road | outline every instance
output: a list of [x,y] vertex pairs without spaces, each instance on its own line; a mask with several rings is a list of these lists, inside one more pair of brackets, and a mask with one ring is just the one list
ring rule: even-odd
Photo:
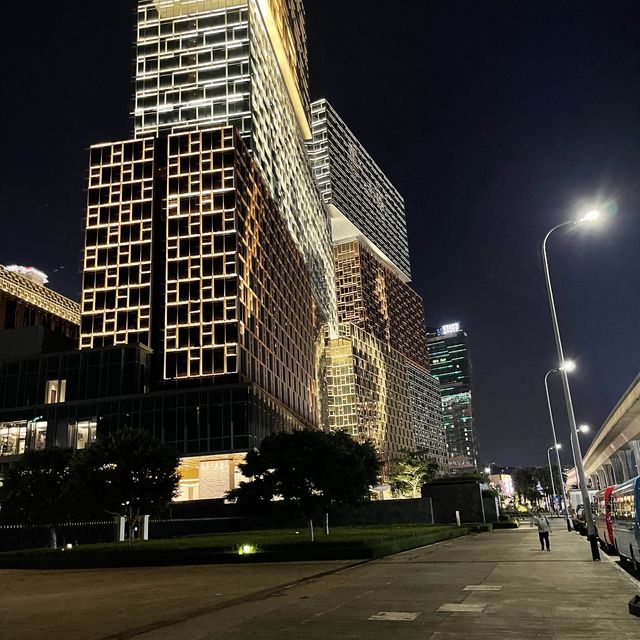
[[552,535],[552,552],[540,552],[536,533],[526,528],[471,536],[367,563],[289,563],[285,564],[55,572],[1,571],[2,597],[0,628],[5,640],[177,640],[250,640],[380,639],[479,640],[545,638],[555,640],[636,640],[640,635],[640,619],[628,614],[627,601],[640,590],[640,584],[609,561],[593,563],[585,539],[561,529]]

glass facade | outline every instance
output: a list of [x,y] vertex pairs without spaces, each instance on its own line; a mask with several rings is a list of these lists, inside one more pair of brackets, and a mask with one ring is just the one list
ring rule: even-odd
[[428,368],[427,339],[423,301],[417,293],[371,253],[358,240],[334,244],[334,262],[338,308],[338,318],[341,323],[350,322],[383,341],[424,368]]
[[437,379],[431,375],[424,369],[407,360],[407,375],[409,387],[409,397],[411,409],[412,427],[416,447],[427,451],[431,459],[437,463],[441,473],[447,474],[449,469],[445,430],[443,426],[443,414],[440,395],[440,385]]
[[372,437],[387,463],[404,449],[427,448],[441,468],[445,470],[446,450],[437,381],[430,376],[423,300],[410,286],[410,264],[404,204],[402,197],[341,118],[325,99],[311,104],[311,125],[313,136],[307,147],[316,183],[331,217],[337,310],[341,339],[327,342],[326,359],[329,374],[326,382],[328,414],[324,417],[331,429],[346,428],[358,438]]
[[472,368],[467,335],[456,322],[429,333],[428,343],[431,373],[440,381],[446,438],[451,471],[460,472],[476,469],[478,465],[479,447],[475,428],[472,395]]
[[313,138],[308,147],[315,179],[324,201],[329,206],[332,220],[334,243],[355,238],[368,244],[369,250],[405,281],[411,280],[410,262],[404,201],[402,197],[345,123],[325,99],[312,102],[312,124]]
[[324,410],[325,419],[330,429],[346,431],[359,440],[371,439],[380,453],[381,458],[386,466],[400,451],[415,448],[406,360],[389,345],[351,324],[340,324],[338,339],[327,338],[323,365],[327,388]]
[[336,318],[332,271],[331,234],[328,217],[317,191],[306,153],[305,140],[311,136],[308,121],[308,76],[303,6],[300,0],[178,1],[139,0],[138,11],[135,114],[135,134],[138,138],[225,125],[234,126],[246,142],[289,231],[302,254],[311,276],[318,310],[326,322],[335,328]]
[[[387,463],[402,450],[428,446],[440,463],[443,438],[435,380],[430,376],[422,299],[409,287],[410,270],[404,200],[326,101],[310,104],[305,20],[302,0],[138,0],[137,9],[133,139],[95,145],[90,148],[81,309],[59,297],[26,288],[25,300],[39,299],[41,308],[79,329],[79,351],[0,360],[0,454],[6,458],[47,445],[83,449],[114,428],[126,425],[146,429],[173,448],[183,459],[182,499],[220,497],[237,482],[237,466],[244,452],[276,430],[305,428],[345,429],[359,439],[373,439]],[[0,302],[4,279],[0,268]]]

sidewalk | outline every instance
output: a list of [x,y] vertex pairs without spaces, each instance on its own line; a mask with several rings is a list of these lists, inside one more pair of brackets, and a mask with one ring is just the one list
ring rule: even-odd
[[525,528],[517,530],[503,530],[451,541],[359,566],[281,593],[275,598],[247,604],[141,635],[140,640],[169,640],[184,636],[192,640],[283,640],[324,640],[328,638],[380,640],[494,640],[499,637],[511,640],[547,639],[552,640],[639,640],[640,620],[628,614],[627,601],[640,590],[640,585],[608,561],[593,562],[586,539],[562,529],[551,534],[552,552],[540,551],[536,529]]
[[524,528],[474,535],[407,552],[378,561],[351,566],[347,563],[303,563],[54,572],[0,571],[3,594],[0,622],[3,640],[175,640],[182,637],[191,640],[325,640],[329,638],[379,640],[529,640],[533,638],[555,640],[639,640],[640,620],[628,614],[627,601],[640,592],[640,584],[607,560],[593,563],[586,539],[557,526],[551,537],[551,552],[540,551],[536,529]]

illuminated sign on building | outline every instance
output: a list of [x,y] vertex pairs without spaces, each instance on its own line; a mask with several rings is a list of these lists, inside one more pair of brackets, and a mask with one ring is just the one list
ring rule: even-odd
[[461,331],[460,323],[451,323],[440,327],[437,331],[437,336],[443,336],[452,334]]

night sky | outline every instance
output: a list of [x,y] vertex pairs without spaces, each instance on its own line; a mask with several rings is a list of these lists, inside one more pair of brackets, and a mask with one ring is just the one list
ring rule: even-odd
[[[483,463],[515,465],[544,463],[551,440],[542,380],[555,361],[539,248],[546,231],[596,201],[613,212],[602,225],[556,236],[551,246],[551,260],[565,350],[578,361],[579,371],[572,376],[577,419],[598,428],[640,369],[640,282],[638,264],[640,232],[640,37],[640,3],[632,0],[461,1],[307,0],[313,97],[327,97],[406,198],[415,289],[424,297],[429,326],[460,320],[472,339],[477,423]],[[0,42],[4,81],[0,165],[0,263],[33,264],[50,274],[52,288],[79,299],[81,235],[88,146],[93,143],[129,137],[134,0],[104,3],[7,3],[2,12],[5,32]],[[569,445],[560,396],[556,397],[561,441]]]

